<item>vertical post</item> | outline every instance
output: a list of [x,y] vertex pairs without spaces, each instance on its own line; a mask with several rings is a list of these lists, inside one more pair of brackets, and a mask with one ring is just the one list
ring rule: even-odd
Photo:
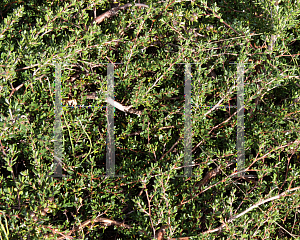
[[[244,73],[244,65],[243,63],[239,63],[237,67],[237,72],[238,76],[237,81],[237,145],[236,143],[237,151],[237,172],[243,171],[244,170],[245,166],[245,160],[244,139],[244,79],[243,81]],[[244,176],[246,174],[243,172],[242,173],[238,173],[237,176],[240,177]]]
[[[115,107],[110,104],[106,104],[107,116],[107,142],[106,163],[106,174],[110,177],[114,177],[115,175],[115,151],[114,130],[114,108]],[[110,63],[107,66],[107,97],[113,99],[114,99],[114,65]]]
[[55,113],[54,134],[54,156],[55,168],[54,173],[51,177],[62,177],[62,164],[63,152],[62,137],[61,114],[62,116],[61,95],[61,65],[57,63],[55,63]]
[[191,177],[192,173],[192,167],[190,166],[192,162],[192,131],[191,110],[191,65],[192,64],[189,63],[185,64],[185,86],[184,90],[185,98],[185,116],[184,137],[184,164],[185,168],[184,169],[184,173],[187,177]]

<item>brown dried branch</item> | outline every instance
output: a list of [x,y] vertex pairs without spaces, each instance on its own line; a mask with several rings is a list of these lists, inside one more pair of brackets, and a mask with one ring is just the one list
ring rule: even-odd
[[[214,177],[218,175],[221,171],[221,169],[219,165],[217,168],[215,168],[207,173],[204,177],[196,186],[200,188],[205,185],[206,185],[209,180]],[[235,161],[231,162],[228,162],[225,168],[227,168],[236,163],[235,162]]]
[[128,106],[125,106],[116,101],[109,97],[107,99],[106,97],[106,102],[110,104],[120,110],[124,112],[127,112],[135,114],[139,116],[141,115],[143,111],[142,110],[132,109],[132,105]]
[[[107,18],[109,18],[116,15],[117,14],[119,10],[123,10],[132,6],[134,5],[132,3],[128,3],[122,6],[115,7],[104,13],[94,19],[94,23],[95,22],[99,24],[105,20]],[[135,6],[141,7],[145,7],[149,8],[149,6],[145,4],[136,3]]]

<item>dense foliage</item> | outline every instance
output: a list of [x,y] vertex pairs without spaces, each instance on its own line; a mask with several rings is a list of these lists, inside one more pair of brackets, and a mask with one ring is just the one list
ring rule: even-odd
[[[167,0],[142,2],[145,5],[129,5],[124,1],[95,0],[41,1],[3,0],[0,4],[0,160],[1,171],[0,178],[1,235],[3,239],[52,239],[64,239],[71,236],[75,239],[150,239],[164,228],[165,238],[214,239],[264,239],[299,238],[299,178],[300,174],[299,129],[299,21],[300,1],[282,1],[264,0],[242,1],[232,0],[206,1],[202,0],[184,1]],[[55,117],[55,64],[62,65],[62,99],[76,99],[78,104],[91,105],[106,105],[105,99],[107,88],[107,63],[114,63],[115,101],[142,111],[140,115],[114,110],[116,177],[105,177],[107,120],[105,108],[69,108],[64,110],[62,118],[64,157],[62,166],[65,177],[58,178],[48,177],[53,171],[53,132]],[[245,144],[245,177],[234,177],[236,157],[237,108],[213,108],[209,106],[237,105],[237,63],[244,63]],[[193,178],[175,177],[184,174],[184,113],[185,63],[191,63],[192,75],[192,133]],[[97,92],[99,98],[94,100],[83,97],[88,93]],[[112,8],[116,9],[95,21],[94,17],[105,13]]]

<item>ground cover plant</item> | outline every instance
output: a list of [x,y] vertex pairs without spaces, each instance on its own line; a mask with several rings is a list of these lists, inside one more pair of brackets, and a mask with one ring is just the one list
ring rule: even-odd
[[[256,0],[252,1],[202,1],[159,1],[135,2],[99,0],[37,1],[13,1],[5,0],[0,3],[0,216],[0,235],[2,239],[247,239],[270,239],[299,238],[299,179],[300,169],[299,86],[299,1]],[[111,63],[114,71],[114,100],[129,111],[114,110],[115,162],[115,177],[106,177],[107,123],[107,108],[64,108],[61,118],[63,143],[62,177],[49,177],[54,171],[55,80],[58,75],[56,66],[61,66],[61,92],[63,104],[106,106],[108,87],[107,70]],[[237,105],[238,62],[243,64],[244,100],[244,124],[245,176],[235,176],[237,165],[237,108],[221,107]],[[189,65],[191,69],[192,121],[192,177],[184,177],[185,137],[185,88],[186,70]]]

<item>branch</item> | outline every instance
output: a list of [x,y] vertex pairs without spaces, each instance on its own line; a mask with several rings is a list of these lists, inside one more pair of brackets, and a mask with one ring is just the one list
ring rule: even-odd
[[[99,24],[105,20],[107,18],[109,18],[116,15],[117,14],[119,10],[123,10],[129,7],[133,6],[133,4],[132,3],[129,3],[125,4],[125,5],[113,8],[106,12],[95,18],[94,21],[95,22]],[[145,4],[136,3],[135,6],[141,7],[145,7],[149,8],[149,6]]]
[[134,113],[135,114],[139,116],[143,113],[142,112],[141,110],[131,109],[132,107],[132,105],[128,106],[124,106],[121,104],[113,100],[113,99],[109,97],[106,99],[107,103],[108,103],[120,110],[124,112]]
[[227,222],[223,224],[219,227],[214,229],[203,232],[203,234],[207,233],[211,233],[215,232],[220,231],[226,226],[226,223],[229,223],[234,221],[236,219],[244,215],[248,212],[261,205],[270,201],[271,201],[281,198],[279,197],[284,197],[290,192],[300,189],[300,185],[299,187],[294,188],[286,191],[276,196],[266,199],[262,201],[260,201],[252,206],[241,213],[233,217],[226,221]]
[[[22,84],[17,87],[12,89],[12,91],[9,96],[10,99],[12,95],[22,87],[23,87],[24,83]],[[12,84],[11,85],[13,88]]]
[[184,138],[180,137],[179,138],[167,152],[159,159],[159,162],[168,154],[170,153],[179,142],[179,141]]
[[115,226],[117,226],[126,228],[131,229],[132,227],[123,223],[118,222],[110,219],[97,217],[95,220],[90,219],[84,222],[79,226],[75,229],[71,231],[66,235],[63,235],[63,234],[56,231],[54,232],[57,233],[58,233],[64,236],[60,237],[58,237],[57,240],[70,239],[70,238],[73,239],[70,236],[71,234],[84,228],[89,225],[97,222],[101,223],[105,226],[117,225]]

